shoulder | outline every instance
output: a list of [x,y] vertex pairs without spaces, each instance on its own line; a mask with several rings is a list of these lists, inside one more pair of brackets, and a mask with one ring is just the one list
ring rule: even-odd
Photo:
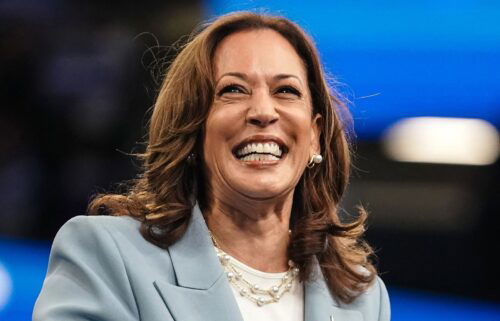
[[80,215],[72,218],[63,225],[58,232],[54,240],[54,244],[60,243],[63,240],[65,244],[69,239],[75,241],[76,245],[84,243],[91,243],[109,241],[119,244],[130,244],[135,243],[140,246],[155,246],[143,238],[140,230],[141,222],[129,216],[86,216]]
[[147,297],[156,297],[154,287],[150,286],[156,280],[170,281],[173,275],[170,257],[167,251],[158,247],[144,239],[139,231],[141,223],[130,217],[92,216],[76,216],[63,225],[55,237],[51,250],[47,274],[33,313],[33,320],[81,320],[81,316],[91,316],[96,320],[138,320],[137,294]]
[[[99,319],[114,320],[113,314],[124,320],[133,320],[137,314],[127,272],[122,255],[114,234],[126,233],[127,230],[133,231],[139,225],[128,219],[104,217],[97,217],[77,216],[65,223],[58,232],[52,245],[47,274],[42,289],[34,307],[33,320],[77,320],[79,315],[90,315],[95,314]],[[101,303],[106,302],[112,304],[114,308],[106,310]]]
[[365,320],[390,321],[390,303],[387,289],[382,279],[378,276],[377,276],[370,287],[352,302],[343,306],[346,309],[355,310],[360,311],[363,315]]
[[117,243],[119,239],[126,235],[128,238],[132,237],[136,234],[140,234],[139,229],[140,223],[133,219],[128,217],[89,216],[76,216],[71,219],[62,226],[56,235],[52,247],[52,252],[64,251],[78,252],[75,254],[90,255],[95,256],[102,252],[112,252],[117,250]]
[[159,259],[163,256],[168,256],[168,252],[147,241],[142,235],[140,231],[141,222],[131,217],[125,216],[75,216],[62,226],[55,238],[52,248],[52,252],[57,252],[61,250],[64,252],[71,251],[74,255],[92,256],[92,260],[97,259],[101,256],[105,256],[106,261],[116,259],[125,264],[129,261],[148,259],[147,257],[155,257]]
[[113,268],[123,265],[122,249],[127,248],[123,240],[128,240],[141,237],[139,230],[140,223],[131,218],[119,217],[91,216],[76,216],[71,219],[62,226],[58,232],[53,242],[49,262],[49,275],[52,268],[71,262],[71,266],[88,266],[94,268],[98,265],[100,269]]
[[80,215],[72,218],[63,225],[56,236],[56,238],[63,236],[68,236],[66,233],[70,231],[78,234],[91,232],[93,234],[97,234],[115,232],[115,233],[134,232],[139,232],[140,222],[128,216],[86,216]]

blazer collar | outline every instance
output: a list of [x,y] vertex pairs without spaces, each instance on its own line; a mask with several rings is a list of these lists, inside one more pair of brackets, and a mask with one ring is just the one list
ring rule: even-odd
[[[198,205],[193,208],[191,220],[185,233],[178,241],[169,247],[169,251],[176,278],[177,284],[173,285],[163,281],[155,281],[155,286],[172,314],[175,320],[198,320],[197,316],[203,315],[205,320],[214,320],[243,321],[241,314],[228,281],[224,276],[224,271],[215,253],[206,223]],[[305,282],[304,289],[304,321],[311,321],[350,321],[363,320],[361,312],[342,309],[337,301],[333,299],[328,290],[318,265],[310,281]]]
[[174,320],[183,321],[211,320],[224,321],[243,321],[236,301],[214,249],[210,239],[207,226],[198,205],[196,205],[193,210],[189,225],[183,236],[175,243],[168,248],[177,283],[172,284],[163,280],[155,280],[154,285]]
[[177,242],[170,246],[168,250],[170,254],[177,281],[178,286],[189,288],[204,290],[209,289],[221,276],[224,272],[215,252],[205,220],[197,203],[192,212],[191,220],[185,233]]

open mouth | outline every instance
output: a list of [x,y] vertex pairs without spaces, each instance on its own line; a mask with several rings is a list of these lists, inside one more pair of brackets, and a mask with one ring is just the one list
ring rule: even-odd
[[285,145],[280,143],[273,140],[267,141],[250,141],[244,142],[240,144],[233,149],[233,155],[238,159],[245,162],[250,162],[259,161],[263,162],[270,161],[278,161],[283,158],[286,153],[287,153],[287,149]]

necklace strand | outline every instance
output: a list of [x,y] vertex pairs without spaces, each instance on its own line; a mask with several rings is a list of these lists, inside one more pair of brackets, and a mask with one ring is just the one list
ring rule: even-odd
[[216,250],[217,255],[225,272],[229,282],[236,288],[241,296],[246,298],[255,303],[259,307],[264,305],[278,302],[284,294],[290,291],[293,283],[299,272],[299,268],[295,267],[291,260],[288,262],[289,266],[288,270],[278,283],[266,289],[263,288],[257,284],[250,282],[244,278],[242,273],[238,269],[232,261],[235,258],[233,258],[222,250],[213,234],[209,232],[211,238]]

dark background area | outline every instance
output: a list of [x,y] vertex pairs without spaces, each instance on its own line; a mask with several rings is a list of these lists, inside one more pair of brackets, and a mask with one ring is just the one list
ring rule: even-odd
[[141,151],[147,120],[146,113],[154,101],[164,67],[174,51],[170,49],[174,41],[189,33],[201,19],[201,12],[195,0],[174,4],[163,1],[150,1],[146,3],[124,3],[117,1],[75,3],[63,1],[43,2],[22,2],[9,2],[11,7],[0,11],[3,28],[0,37],[0,100],[2,104],[0,119],[1,154],[0,163],[0,194],[1,218],[0,233],[16,237],[51,239],[62,224],[74,215],[83,214],[89,199],[95,192],[113,189],[113,184],[135,177],[139,165],[127,154]]
[[[148,112],[154,101],[163,68],[175,52],[171,46],[204,19],[203,6],[197,1],[170,2],[166,1],[133,2],[111,1],[99,2],[33,1],[0,1],[0,236],[11,239],[51,240],[61,225],[73,216],[84,214],[90,197],[97,192],[113,190],[117,183],[133,178],[138,172],[138,164],[129,153],[141,152]],[[500,302],[498,270],[496,263],[499,230],[498,203],[499,162],[485,166],[442,165],[395,162],[384,156],[380,140],[360,138],[356,144],[355,170],[348,194],[342,206],[348,213],[355,213],[355,205],[361,203],[371,212],[367,238],[377,251],[379,269],[388,286],[409,288]]]

